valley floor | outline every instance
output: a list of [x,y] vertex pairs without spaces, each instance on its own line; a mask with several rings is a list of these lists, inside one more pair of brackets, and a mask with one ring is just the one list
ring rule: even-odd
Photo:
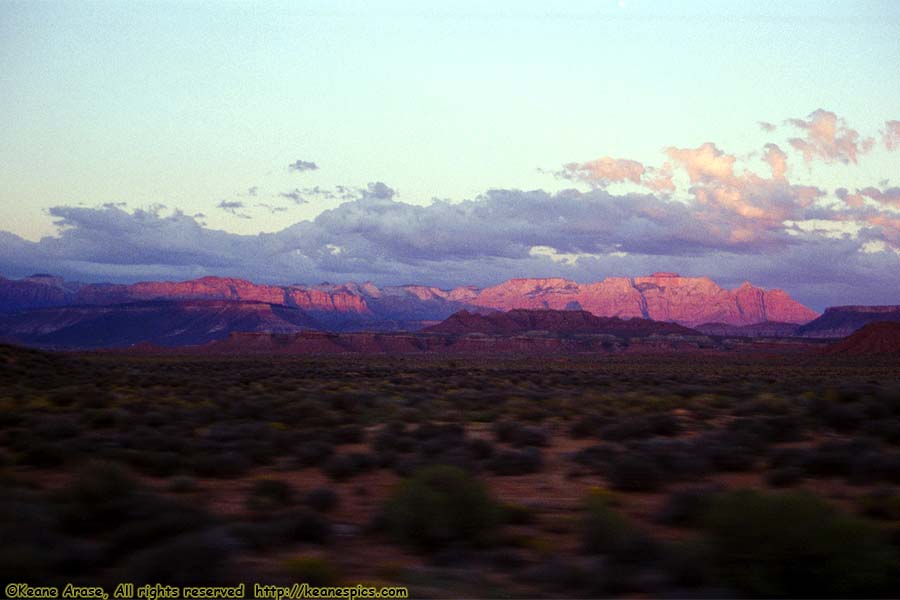
[[228,585],[238,583],[405,586],[412,597],[804,596],[898,596],[900,588],[900,359],[792,354],[603,355],[535,358],[339,357],[53,354],[0,345],[0,540],[1,583],[104,585],[110,593],[117,582]]

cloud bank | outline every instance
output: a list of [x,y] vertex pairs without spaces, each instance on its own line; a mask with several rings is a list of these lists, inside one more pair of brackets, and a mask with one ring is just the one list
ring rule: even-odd
[[[709,276],[726,286],[748,280],[767,287],[781,287],[815,308],[837,303],[899,303],[900,282],[900,188],[883,185],[832,191],[790,182],[791,150],[797,158],[856,164],[867,144],[831,112],[819,110],[801,120],[805,145],[768,143],[762,148],[760,172],[741,167],[743,161],[710,141],[693,148],[668,146],[660,166],[609,157],[564,165],[557,175],[587,187],[560,191],[496,189],[460,203],[433,199],[430,204],[399,201],[395,189],[380,181],[361,189],[295,190],[299,197],[309,191],[343,200],[340,205],[274,233],[242,235],[207,228],[193,216],[159,207],[129,211],[121,205],[89,207],[57,206],[49,211],[59,227],[59,234],[33,243],[8,232],[0,232],[0,274],[19,276],[42,270],[81,280],[131,281],[154,278],[179,279],[211,274],[234,276],[275,283],[370,280],[383,284],[424,283],[448,287],[464,284],[489,285],[513,277],[563,276],[582,281],[663,271]],[[219,208],[238,212],[244,203],[223,201]]]

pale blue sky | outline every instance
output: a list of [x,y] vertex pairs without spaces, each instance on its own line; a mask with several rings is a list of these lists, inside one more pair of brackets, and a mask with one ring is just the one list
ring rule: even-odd
[[[760,285],[783,287],[817,308],[836,302],[900,302],[900,256],[900,1],[695,1],[605,0],[554,2],[507,1],[79,2],[0,2],[0,275],[19,276],[41,270],[92,281],[230,275],[274,282],[368,279],[381,283],[490,284],[512,277],[560,275],[584,281],[665,269],[710,276],[727,286],[748,279]],[[316,163],[318,170],[290,171],[297,160]],[[779,145],[763,164],[766,143]],[[281,194],[300,195],[309,202],[298,204]],[[787,171],[775,164],[783,150]],[[764,132],[760,120],[778,127]]]
[[[820,107],[835,111],[855,127],[872,132],[900,110],[900,2],[684,2],[594,0],[586,2],[218,2],[0,2],[0,104],[0,220],[9,230],[30,239],[55,231],[44,209],[53,205],[123,201],[135,207],[160,203],[205,215],[210,226],[239,232],[274,231],[338,203],[324,199],[274,215],[257,210],[245,220],[213,208],[256,185],[261,201],[295,187],[353,185],[381,179],[398,190],[402,201],[420,203],[438,197],[461,201],[493,188],[558,189],[560,182],[535,170],[608,155],[659,164],[664,146],[696,146],[708,140],[735,154],[757,150],[766,139],[755,123],[803,116]],[[851,177],[886,176],[884,161],[875,156]],[[285,165],[297,159],[316,161],[321,170],[303,174],[289,173]]]

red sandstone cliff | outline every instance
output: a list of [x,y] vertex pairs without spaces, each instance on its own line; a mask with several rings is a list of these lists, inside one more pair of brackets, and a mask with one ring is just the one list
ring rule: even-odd
[[712,322],[741,325],[772,321],[795,323],[804,323],[817,317],[817,313],[790,298],[786,293],[780,290],[765,290],[746,283],[734,290],[725,290],[706,277],[682,277],[673,273],[656,273],[648,277],[624,278],[609,278],[597,283],[581,284],[565,279],[514,279],[494,287],[486,288],[468,302],[474,305],[506,310],[518,308],[584,309],[598,316],[640,317],[661,321],[670,321],[689,326]]
[[366,328],[380,322],[392,322],[399,328],[409,328],[415,323],[441,320],[464,308],[583,310],[602,317],[639,318],[674,322],[691,327],[706,323],[721,323],[738,326],[771,321],[800,324],[816,318],[817,314],[780,290],[765,290],[746,283],[734,290],[723,289],[707,277],[682,277],[674,273],[655,273],[651,276],[633,278],[615,277],[592,283],[582,284],[561,278],[515,279],[484,289],[461,287],[451,290],[421,285],[378,287],[370,283],[273,286],[258,284],[242,279],[210,277],[180,282],[143,282],[130,285],[95,284],[66,288],[57,279],[46,277],[34,280],[0,280],[0,312],[13,312],[31,308],[77,304],[107,304],[151,300],[207,300],[248,301],[295,307],[317,315],[325,315],[323,325],[336,328]]

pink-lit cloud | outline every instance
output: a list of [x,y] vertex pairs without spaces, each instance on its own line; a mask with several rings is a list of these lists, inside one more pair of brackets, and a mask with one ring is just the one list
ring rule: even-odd
[[894,187],[883,190],[873,187],[866,187],[859,191],[860,195],[867,197],[873,200],[877,203],[882,206],[900,210],[900,187]]
[[708,142],[696,148],[683,148],[669,147],[665,153],[676,163],[685,169],[692,184],[710,180],[725,181],[734,178],[734,170],[735,156],[727,154],[717,148],[714,143]]
[[785,175],[787,170],[787,155],[777,144],[771,143],[767,143],[764,148],[763,160],[770,166],[773,178],[778,179],[785,179]]
[[618,159],[605,156],[592,161],[581,163],[569,163],[565,165],[559,175],[565,178],[584,182],[599,187],[605,187],[612,183],[631,182],[636,184],[640,182],[646,168],[639,162],[627,159]]
[[806,137],[796,137],[789,139],[790,145],[803,154],[804,160],[810,162],[815,159],[820,159],[828,163],[837,162],[857,164],[859,156],[870,151],[874,145],[874,137],[861,138],[858,131],[849,127],[844,119],[839,119],[835,113],[820,108],[810,114],[807,119],[789,119],[787,123],[804,131]]
[[900,121],[896,120],[890,120],[885,122],[885,129],[882,133],[884,146],[887,150],[891,151],[900,148]]
[[664,162],[661,168],[647,167],[641,183],[645,187],[650,190],[659,193],[667,193],[674,192],[676,188],[673,178],[673,169],[670,162]]

